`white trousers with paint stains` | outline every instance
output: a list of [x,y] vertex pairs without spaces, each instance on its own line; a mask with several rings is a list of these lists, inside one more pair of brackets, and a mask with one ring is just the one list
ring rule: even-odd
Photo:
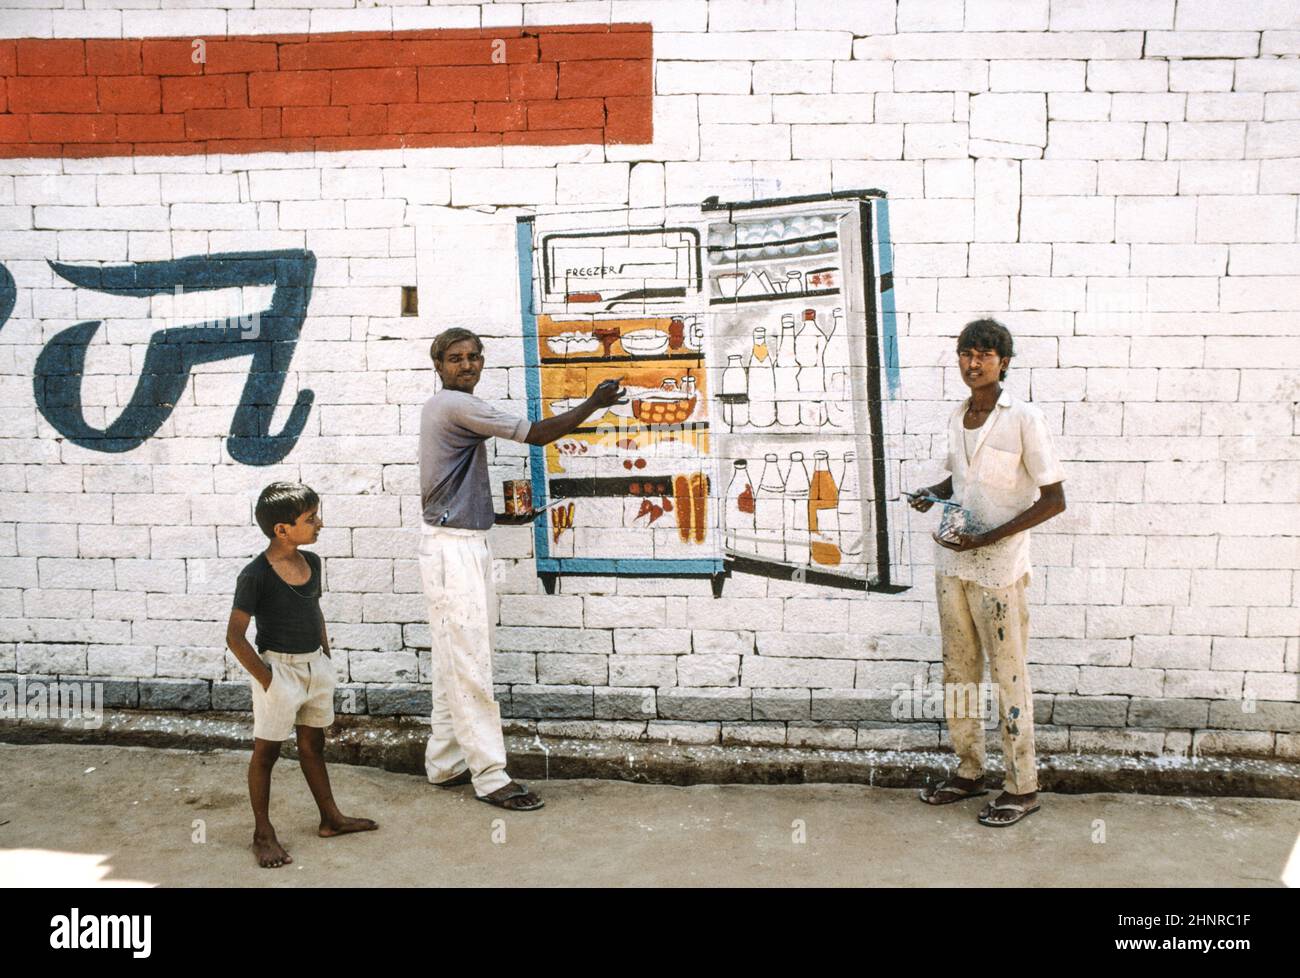
[[[983,679],[985,656],[998,691],[998,708],[1006,773],[1005,791],[1015,795],[1037,791],[1032,690],[1026,666],[1029,616],[1025,592],[1028,582],[1028,574],[1009,587],[993,589],[955,577],[936,574],[936,589],[942,638],[945,694],[956,687],[946,684],[979,684]],[[959,757],[958,777],[980,778],[986,769],[983,718],[962,707],[965,697],[945,695],[945,712],[955,753]]]
[[425,752],[426,773],[432,783],[444,782],[470,769],[476,794],[483,797],[509,784],[499,707],[495,700],[492,679],[492,660],[496,605],[492,574],[492,558],[485,531],[434,527],[423,525],[419,556],[423,587],[430,609],[432,689],[431,733]]

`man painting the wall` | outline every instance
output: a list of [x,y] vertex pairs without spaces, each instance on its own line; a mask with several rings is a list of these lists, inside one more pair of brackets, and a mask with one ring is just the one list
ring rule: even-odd
[[1061,470],[1042,411],[1001,389],[1014,350],[1010,332],[995,320],[978,320],[965,326],[956,343],[960,373],[971,394],[951,415],[948,430],[947,479],[914,495],[910,505],[923,512],[933,506],[933,497],[958,502],[935,537],[936,589],[942,636],[946,717],[959,765],[956,776],[922,792],[922,800],[937,806],[984,794],[985,750],[982,716],[969,706],[980,697],[948,695],[955,690],[973,690],[982,680],[986,655],[997,690],[1006,776],[1004,792],[978,814],[980,824],[996,827],[1010,826],[1039,809],[1034,743],[1032,690],[1027,670],[1028,610],[1025,593],[1030,580],[1029,529],[1066,510]]
[[500,437],[542,446],[574,431],[591,413],[619,402],[624,392],[615,381],[603,381],[585,402],[562,414],[535,422],[505,413],[472,394],[484,370],[484,347],[479,337],[468,329],[451,328],[436,336],[430,352],[442,386],[423,406],[420,427],[420,471],[423,519],[419,561],[424,590],[429,603],[432,644],[432,729],[425,753],[428,780],[445,788],[472,782],[478,799],[509,810],[528,811],[543,807],[542,800],[506,774],[506,752],[491,676],[494,626],[496,612],[488,531],[495,521],[487,466],[486,439]]

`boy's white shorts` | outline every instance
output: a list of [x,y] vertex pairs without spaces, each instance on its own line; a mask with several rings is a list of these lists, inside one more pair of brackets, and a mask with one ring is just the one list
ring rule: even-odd
[[295,726],[327,728],[334,722],[334,695],[337,679],[333,661],[320,649],[309,654],[289,654],[269,650],[262,653],[262,659],[272,671],[272,681],[265,691],[255,678],[251,678],[255,738],[271,741],[283,741],[293,736]]

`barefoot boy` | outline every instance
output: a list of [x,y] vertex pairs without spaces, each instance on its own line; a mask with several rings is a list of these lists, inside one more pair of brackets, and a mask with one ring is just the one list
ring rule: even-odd
[[[268,815],[271,771],[283,742],[295,731],[300,765],[320,812],[319,836],[324,837],[378,828],[374,820],[342,816],[334,800],[323,756],[325,728],[334,722],[333,699],[337,676],[329,656],[328,638],[318,599],[322,593],[320,557],[299,547],[316,542],[322,523],[318,515],[319,496],[306,485],[281,482],[266,486],[256,503],[255,518],[270,541],[269,547],[240,572],[227,630],[227,645],[251,676],[255,740],[247,779],[255,820],[253,847],[260,866],[272,869],[293,861],[280,844]],[[256,622],[256,652],[245,637],[251,616]]]

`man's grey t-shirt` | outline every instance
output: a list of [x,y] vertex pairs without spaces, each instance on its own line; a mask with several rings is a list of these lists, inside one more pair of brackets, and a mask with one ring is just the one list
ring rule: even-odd
[[427,400],[422,410],[420,429],[420,472],[424,522],[430,525],[469,529],[487,529],[493,525],[494,517],[485,446],[486,438],[498,437],[524,442],[532,426],[528,420],[501,411],[474,395],[458,391],[441,390]]

